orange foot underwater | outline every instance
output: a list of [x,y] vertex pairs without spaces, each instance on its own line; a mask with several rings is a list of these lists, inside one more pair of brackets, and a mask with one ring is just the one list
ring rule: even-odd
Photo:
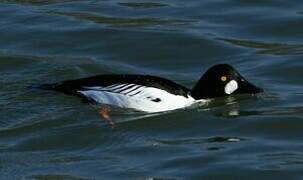
[[109,115],[110,109],[106,107],[101,107],[98,111],[99,115],[112,127],[110,128],[114,128],[115,126],[114,122],[112,121]]

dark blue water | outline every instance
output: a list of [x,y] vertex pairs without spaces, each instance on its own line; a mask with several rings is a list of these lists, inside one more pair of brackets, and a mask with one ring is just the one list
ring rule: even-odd
[[[186,1],[176,0],[126,1],[120,0],[104,1],[63,0],[0,0],[0,179],[32,179],[36,180],[81,179],[261,179],[303,179],[303,133],[302,72],[303,64],[303,3],[298,0],[289,1],[275,0],[217,0],[207,1],[190,0]],[[187,86],[192,87],[206,69],[217,63],[229,63],[255,84],[264,88],[265,92],[257,96],[246,95],[215,99],[209,104],[198,108],[162,114],[150,115],[113,110],[112,118],[116,123],[116,128],[112,129],[100,118],[95,108],[76,98],[53,92],[31,90],[26,87],[32,84],[47,83],[108,73],[136,73],[162,76]]]

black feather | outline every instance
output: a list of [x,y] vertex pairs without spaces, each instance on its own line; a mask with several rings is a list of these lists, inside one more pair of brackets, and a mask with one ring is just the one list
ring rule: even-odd
[[72,80],[68,80],[57,84],[51,84],[41,85],[45,89],[54,90],[73,95],[79,95],[78,91],[85,90],[85,87],[107,87],[116,84],[134,84],[148,87],[152,87],[161,89],[166,91],[172,94],[179,95],[187,97],[190,91],[189,89],[170,80],[155,76],[145,75],[98,75],[96,76],[90,77]]

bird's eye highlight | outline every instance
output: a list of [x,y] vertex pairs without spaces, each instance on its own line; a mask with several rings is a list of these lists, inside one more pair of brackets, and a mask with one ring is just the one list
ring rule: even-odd
[[226,76],[222,76],[221,79],[221,81],[225,82],[227,79],[227,77]]

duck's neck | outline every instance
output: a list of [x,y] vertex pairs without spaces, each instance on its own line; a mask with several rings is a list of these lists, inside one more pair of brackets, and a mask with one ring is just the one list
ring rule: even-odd
[[217,89],[212,87],[212,83],[210,82],[209,82],[202,77],[192,89],[191,92],[191,96],[195,99],[197,100],[202,99],[207,99],[216,97],[217,92]]
[[191,96],[196,100],[203,99],[207,99],[206,93],[207,94],[206,92],[205,94],[205,89],[204,89],[201,87],[196,85],[192,88],[191,92]]

